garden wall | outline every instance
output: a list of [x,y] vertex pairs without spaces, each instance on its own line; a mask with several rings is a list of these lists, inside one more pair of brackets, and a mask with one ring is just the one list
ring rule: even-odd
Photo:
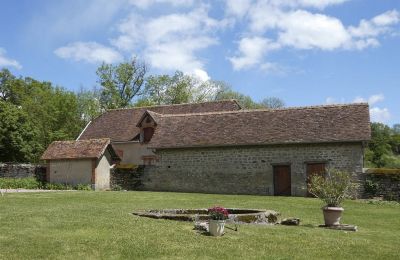
[[111,189],[115,189],[134,190],[143,190],[143,175],[145,168],[145,166],[139,166],[136,168],[130,168],[126,169],[122,168],[115,168],[111,169],[110,176],[110,185]]
[[395,200],[400,201],[400,169],[384,169],[378,168],[376,169],[366,169],[364,170],[366,178],[365,188],[366,196],[367,197],[381,196],[387,200]]
[[46,166],[44,165],[29,164],[13,163],[0,163],[0,178],[19,178],[34,177],[38,179],[39,181],[44,182],[46,179]]

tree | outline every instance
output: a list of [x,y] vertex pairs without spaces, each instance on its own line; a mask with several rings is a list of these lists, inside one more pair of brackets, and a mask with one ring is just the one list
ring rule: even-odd
[[13,81],[14,83],[15,77],[15,76],[11,74],[11,72],[7,69],[2,69],[0,72],[0,98],[5,101],[9,99],[11,95],[11,85]]
[[86,124],[102,113],[102,111],[100,103],[100,98],[101,94],[99,90],[95,88],[92,91],[81,88],[79,92],[77,94],[78,110],[80,117],[81,121],[82,119],[85,125]]
[[269,98],[264,98],[260,103],[261,105],[266,107],[267,108],[275,109],[277,108],[281,108],[285,106],[285,105],[284,101],[276,97],[267,97]]
[[144,82],[147,69],[145,63],[139,62],[136,58],[129,62],[125,62],[115,65],[103,63],[97,70],[97,74],[99,78],[98,82],[102,87],[100,102],[104,109],[109,109],[125,107],[129,106],[133,98],[139,94]]
[[384,167],[385,163],[384,156],[391,154],[391,147],[389,143],[391,138],[391,130],[388,126],[381,123],[371,123],[371,140],[368,146],[372,153],[370,156],[371,163],[377,167]]
[[24,162],[35,161],[38,153],[43,151],[43,147],[38,141],[38,131],[34,128],[29,119],[28,114],[24,112],[21,108],[10,103],[0,100],[0,161],[5,162]]
[[393,129],[394,134],[399,134],[400,136],[400,124],[394,124],[392,129]]
[[[0,100],[5,103],[3,105],[3,110],[8,111],[3,117],[11,116],[3,123],[4,129],[9,129],[3,135],[3,148],[7,144],[13,143],[18,150],[7,148],[9,152],[7,159],[36,162],[39,158],[45,148],[54,140],[66,140],[75,139],[84,125],[84,121],[80,117],[77,98],[74,92],[67,91],[62,88],[53,86],[50,82],[42,82],[28,77],[24,78],[19,78],[3,72],[0,76],[0,89],[5,93]],[[32,136],[24,132],[26,128],[33,134],[36,145],[30,145]],[[7,122],[11,122],[20,128],[18,131],[11,127]],[[26,146],[18,144],[21,140],[27,143]],[[31,149],[28,147],[36,147]]]
[[225,85],[222,90],[218,92],[215,99],[218,100],[230,99],[234,99],[238,101],[241,105],[242,107],[246,109],[250,109],[261,108],[262,106],[256,102],[252,100],[252,98],[251,97],[235,91],[231,89],[230,85]]

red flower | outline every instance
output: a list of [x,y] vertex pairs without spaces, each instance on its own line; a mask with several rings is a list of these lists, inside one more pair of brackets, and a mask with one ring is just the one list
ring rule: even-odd
[[208,211],[209,216],[210,214],[211,219],[218,220],[223,220],[227,219],[229,214],[227,209],[217,206],[212,207],[214,208],[209,208]]

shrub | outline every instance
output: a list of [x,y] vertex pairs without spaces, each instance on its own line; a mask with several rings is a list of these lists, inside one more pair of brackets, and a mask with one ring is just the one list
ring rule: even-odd
[[228,218],[228,212],[225,208],[216,206],[215,207],[208,209],[208,214],[209,214],[211,219],[216,220],[224,220]]
[[85,190],[90,191],[92,190],[91,185],[87,184],[79,184],[75,186],[74,189],[79,190]]
[[121,191],[124,189],[119,185],[113,185],[111,189],[113,191]]
[[38,189],[42,188],[42,184],[37,180],[33,177],[28,177],[26,178],[0,178],[0,188],[5,189]]
[[72,188],[72,186],[66,184],[54,183],[46,183],[45,187],[44,188],[44,189],[51,190],[71,190]]
[[327,206],[332,207],[337,207],[347,198],[351,197],[352,193],[355,187],[353,183],[352,185],[350,174],[344,171],[340,171],[335,169],[328,169],[325,176],[317,175],[312,176],[310,180],[309,187],[310,193],[322,200]]

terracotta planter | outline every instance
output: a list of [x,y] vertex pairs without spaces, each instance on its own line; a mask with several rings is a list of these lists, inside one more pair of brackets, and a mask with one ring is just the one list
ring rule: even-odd
[[220,236],[222,235],[224,230],[225,220],[214,220],[210,219],[209,222],[209,231],[212,236]]
[[324,217],[325,225],[327,226],[331,226],[340,225],[340,221],[342,214],[342,212],[345,210],[341,207],[327,207],[327,206],[322,208]]

